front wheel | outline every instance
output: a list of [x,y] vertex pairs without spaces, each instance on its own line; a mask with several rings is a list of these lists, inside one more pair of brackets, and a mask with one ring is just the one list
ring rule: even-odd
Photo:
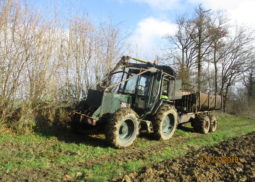
[[132,109],[128,108],[122,108],[115,112],[115,113],[107,124],[106,129],[105,136],[106,134],[106,140],[112,145],[117,148],[124,148],[129,146],[132,145],[136,138],[139,132],[139,123],[137,115]]
[[173,135],[176,129],[177,125],[177,114],[176,109],[172,106],[166,104],[162,106],[161,106],[156,115],[153,123],[153,127],[155,138],[159,140],[166,140],[170,139]]

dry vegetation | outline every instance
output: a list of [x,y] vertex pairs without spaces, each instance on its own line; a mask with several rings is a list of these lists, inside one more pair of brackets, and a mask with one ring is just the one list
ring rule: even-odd
[[92,24],[89,19],[81,17],[70,18],[67,24],[61,26],[58,22],[56,17],[51,20],[45,20],[40,14],[23,4],[22,1],[8,0],[0,0],[0,7],[0,76],[0,121],[3,125],[7,121],[22,121],[23,125],[27,121],[35,120],[37,113],[41,113],[42,108],[46,112],[53,108],[47,115],[51,115],[58,111],[54,111],[63,106],[58,103],[71,103],[80,100],[86,96],[87,89],[95,82],[101,78],[105,72],[112,68],[121,51],[120,31],[109,23],[105,23],[98,26]]

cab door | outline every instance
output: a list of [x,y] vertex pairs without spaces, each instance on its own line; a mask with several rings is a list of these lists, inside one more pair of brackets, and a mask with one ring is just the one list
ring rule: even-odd
[[162,76],[160,72],[153,74],[151,77],[149,96],[148,101],[148,105],[147,103],[148,110],[152,110],[156,104],[159,100],[160,90],[161,78]]
[[169,100],[170,98],[170,78],[166,76],[164,76],[162,80],[161,94],[160,99],[162,99]]
[[135,107],[138,113],[143,111],[147,109],[148,100],[149,98],[149,94],[151,78],[150,74],[142,74],[144,75],[140,75],[137,81],[136,93],[135,100]]

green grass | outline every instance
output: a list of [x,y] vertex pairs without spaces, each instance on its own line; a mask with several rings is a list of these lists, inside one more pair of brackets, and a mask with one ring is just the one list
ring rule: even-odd
[[[192,132],[188,132],[178,129],[175,134],[175,137],[168,141],[169,144],[173,143],[173,145],[167,145],[159,150],[147,151],[145,153],[143,159],[138,159],[120,160],[116,161],[112,160],[107,161],[103,161],[88,168],[84,167],[84,164],[103,156],[111,155],[112,159],[121,154],[123,150],[120,150],[105,146],[98,145],[95,146],[87,144],[85,139],[78,143],[72,142],[61,141],[56,137],[47,137],[37,134],[25,135],[21,136],[15,135],[6,135],[0,134],[0,174],[13,173],[24,170],[40,168],[41,169],[56,168],[56,178],[62,179],[68,170],[68,175],[77,180],[95,181],[105,181],[122,175],[130,172],[137,171],[146,166],[150,166],[158,162],[174,158],[185,154],[192,149],[197,149],[203,146],[211,146],[229,138],[246,134],[255,130],[255,120],[246,119],[243,117],[237,117],[228,115],[218,120],[219,125],[216,132],[205,135]],[[136,139],[135,147],[138,149],[145,149],[150,146],[160,144],[160,141],[149,140],[145,137]],[[183,142],[178,142],[174,143],[177,138],[184,138]],[[185,126],[190,128],[190,123]]]

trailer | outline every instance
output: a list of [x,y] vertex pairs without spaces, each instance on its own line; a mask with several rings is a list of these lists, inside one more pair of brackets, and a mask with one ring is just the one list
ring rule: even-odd
[[175,106],[178,112],[178,125],[183,124],[189,122],[191,122],[191,124],[194,128],[196,132],[197,131],[206,134],[209,132],[213,132],[216,131],[217,127],[217,122],[216,118],[212,113],[212,111],[219,110],[223,109],[222,108],[222,103],[223,99],[220,95],[216,95],[214,94],[197,92],[195,93],[186,92],[182,92],[182,98],[175,101]]

